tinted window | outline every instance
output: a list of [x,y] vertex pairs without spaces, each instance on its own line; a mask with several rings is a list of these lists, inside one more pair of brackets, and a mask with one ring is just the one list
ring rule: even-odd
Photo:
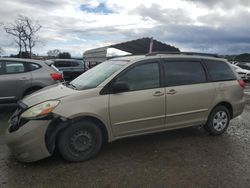
[[19,62],[6,62],[6,69],[5,67],[6,74],[19,73],[25,72],[25,68],[23,63]]
[[71,61],[71,66],[79,66],[79,63],[74,61],[72,63]]
[[39,69],[41,66],[37,64],[33,63],[30,63],[30,69],[31,71]]
[[232,80],[236,79],[236,77],[228,64],[222,61],[206,61],[205,63],[208,69],[209,73],[210,76],[212,81],[221,81]]
[[202,66],[200,62],[186,62],[182,61],[184,62],[165,62],[164,65],[167,86],[172,86],[185,85],[202,83],[206,82],[206,75],[203,67]]
[[160,81],[159,68],[158,63],[148,63],[150,64],[146,64],[138,65],[119,77],[116,81],[117,82],[124,82],[128,83],[129,86],[131,91],[136,90],[148,89],[152,88],[156,88],[160,87]]
[[0,61],[0,75],[5,73],[4,72],[3,62]]
[[71,62],[69,61],[55,61],[54,65],[57,67],[71,67]]

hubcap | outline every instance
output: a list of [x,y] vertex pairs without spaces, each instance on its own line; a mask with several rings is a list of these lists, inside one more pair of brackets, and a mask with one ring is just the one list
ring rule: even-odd
[[80,153],[84,152],[91,148],[93,142],[93,138],[91,134],[87,131],[85,130],[81,130],[76,132],[71,136],[70,141],[71,148],[75,151],[75,152]]
[[214,129],[218,131],[222,131],[227,125],[228,121],[228,117],[227,113],[223,111],[220,111],[218,112],[214,115],[213,124]]

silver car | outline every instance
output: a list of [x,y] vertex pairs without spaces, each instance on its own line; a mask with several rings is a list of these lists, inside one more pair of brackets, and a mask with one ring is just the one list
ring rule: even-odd
[[30,94],[44,87],[57,83],[58,81],[62,80],[62,76],[57,69],[50,66],[43,61],[33,60],[28,59],[6,58],[1,58],[0,61],[0,105],[4,105],[12,103],[16,103],[19,100],[25,96]]

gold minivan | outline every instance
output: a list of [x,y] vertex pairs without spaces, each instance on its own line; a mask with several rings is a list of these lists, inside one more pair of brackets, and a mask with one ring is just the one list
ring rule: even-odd
[[59,84],[48,87],[28,96],[19,102],[18,108],[9,121],[9,126],[6,132],[6,141],[11,151],[19,161],[28,162],[36,161],[52,155],[56,147],[65,160],[76,162],[89,159],[98,153],[104,143],[127,137],[193,126],[202,125],[211,135],[219,135],[225,132],[231,120],[242,113],[244,106],[243,91],[245,84],[232,69],[226,60],[209,56],[199,55],[153,53],[146,55],[121,57],[109,60],[87,71],[68,84]]

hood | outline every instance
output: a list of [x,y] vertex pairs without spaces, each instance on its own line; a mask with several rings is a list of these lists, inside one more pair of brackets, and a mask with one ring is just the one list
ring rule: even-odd
[[61,84],[57,84],[55,85],[51,85],[53,86],[46,87],[28,96],[23,99],[22,102],[30,107],[31,106],[38,104],[45,101],[59,99],[64,97],[78,92],[78,91],[67,87]]

